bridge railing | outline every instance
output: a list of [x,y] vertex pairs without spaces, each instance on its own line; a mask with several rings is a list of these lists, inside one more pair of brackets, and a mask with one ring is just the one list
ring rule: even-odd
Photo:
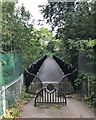
[[17,96],[19,96],[20,95],[22,91],[23,81],[23,75],[20,76],[20,77],[8,85],[4,86],[3,85],[0,91],[0,116],[5,116],[6,114],[6,109],[12,105],[15,101]]
[[78,70],[74,70],[74,71],[68,74],[64,75],[61,79],[59,83],[59,90],[65,94],[66,95],[76,92],[74,90],[74,85],[73,87],[71,83],[68,79],[68,77],[76,72]]
[[26,92],[30,93],[35,94],[40,90],[42,89],[42,84],[41,80],[34,74],[27,71],[29,70],[24,70],[24,78],[25,76],[24,81],[26,88]]
[[[42,84],[41,80],[37,77],[37,75],[44,61],[47,57],[47,55],[46,55],[42,57],[36,61],[32,63],[29,67],[29,68],[24,70],[24,82],[26,87],[26,91],[27,93],[30,86],[32,88],[30,89],[31,91],[31,93],[38,93],[36,92],[42,88]],[[32,91],[33,89],[33,92]]]
[[31,74],[32,73],[36,75],[44,61],[47,57],[47,55],[46,55],[42,57],[36,61],[35,61],[29,66],[28,70]]

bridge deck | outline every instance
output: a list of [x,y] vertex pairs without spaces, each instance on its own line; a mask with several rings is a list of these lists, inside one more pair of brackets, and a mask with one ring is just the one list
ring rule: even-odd
[[37,75],[44,84],[44,82],[48,83],[48,82],[50,83],[53,82],[51,83],[56,82],[60,82],[60,80],[63,76],[64,74],[61,70],[59,66],[56,62],[52,57],[48,57],[44,62],[43,65],[42,65],[40,70]]

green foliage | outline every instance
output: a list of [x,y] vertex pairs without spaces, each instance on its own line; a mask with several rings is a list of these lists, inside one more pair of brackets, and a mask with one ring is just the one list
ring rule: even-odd
[[95,90],[96,86],[96,75],[94,76],[87,73],[79,72],[78,77],[75,81],[76,89],[77,87],[77,92],[80,98],[85,101],[90,105],[95,108],[96,106],[96,97],[95,92],[96,94],[96,88]]
[[[56,35],[54,38],[52,32],[45,28],[42,28],[38,30],[34,28],[33,23],[34,25],[34,20],[29,12],[25,10],[24,5],[20,8],[15,8],[16,3],[12,3],[4,2],[2,6],[2,20],[3,18],[2,25],[2,50],[4,53],[7,52],[13,52],[17,53],[18,52],[22,52],[23,63],[23,67],[27,67],[33,61],[46,54],[50,55],[55,54],[56,54],[62,58],[66,62],[70,64],[74,67],[78,67],[78,56],[79,52],[81,54],[85,52],[87,56],[90,60],[87,62],[86,66],[89,66],[93,64],[95,67],[96,63],[94,55],[95,51],[93,51],[93,46],[96,45],[96,21],[95,23],[96,19],[95,20],[96,14],[96,2],[91,3],[83,2],[76,3],[72,2],[68,2],[60,3],[62,2],[52,3],[52,2],[47,4],[46,6],[42,6],[42,13],[44,17],[47,21],[52,26],[52,30],[56,30]],[[82,81],[86,81],[89,79],[85,74],[86,73],[82,74],[80,73],[77,80],[76,79],[76,84],[79,88]],[[93,90],[92,93],[85,99],[89,99],[94,101],[93,94]],[[95,79],[91,78],[90,78],[93,82],[94,80]],[[91,75],[86,74],[89,76]]]
[[93,49],[94,43],[95,40],[81,40],[77,39],[79,40],[73,40],[69,39],[66,41],[62,41],[61,39],[60,43],[61,42],[59,45],[59,52],[57,52],[58,55],[68,63],[70,63],[74,66],[78,66],[78,56],[81,52],[81,54],[85,52],[87,55],[87,57],[91,59],[91,63],[93,59],[94,62],[94,53]]
[[17,54],[13,53],[7,53],[5,54],[0,54],[1,57],[2,55],[1,64],[2,62],[1,67],[1,71],[2,69],[1,74],[2,76],[0,80],[1,80],[2,84],[0,85],[6,85],[18,78],[22,73],[22,58],[21,53],[15,53]]
[[9,106],[11,107],[7,109],[6,112],[7,113],[5,117],[6,118],[15,118],[13,119],[17,118],[20,118],[21,113],[20,115],[21,111],[23,105],[28,103],[33,97],[34,96],[25,92],[25,87],[23,87],[22,94],[18,97],[16,99],[15,103],[12,104],[14,105]]
[[[66,62],[70,64],[74,67],[76,68],[76,66],[79,70],[81,69],[81,71],[78,76],[78,77],[75,82],[76,82],[76,86],[78,91],[82,91],[82,89],[85,90],[85,92],[82,92],[83,96],[82,98],[87,99],[85,100],[94,106],[95,104],[96,106],[96,95],[94,98],[94,94],[95,94],[93,89],[91,89],[90,93],[86,92],[87,90],[89,90],[88,82],[89,80],[90,84],[95,85],[95,83],[96,77],[93,77],[93,76],[96,71],[96,58],[95,53],[96,51],[94,50],[93,49],[96,44],[96,20],[96,2],[63,2],[65,3],[59,2],[49,2],[48,4],[44,6],[40,6],[41,8],[41,12],[43,15],[43,16],[51,26],[53,31],[54,29],[56,32],[56,36],[54,37],[58,38],[58,51],[55,51],[55,53],[59,56]],[[51,47],[49,43],[49,49],[50,47],[53,51],[53,47],[56,42],[51,44],[54,45],[52,46]]]
[[69,39],[73,39],[73,40],[78,38],[81,39],[87,39],[91,38],[92,39],[96,38],[96,32],[95,34],[96,27],[94,27],[94,25],[96,26],[96,24],[94,22],[96,14],[96,10],[95,8],[96,2],[91,3],[85,2],[63,2],[65,3],[61,2],[50,2],[45,6],[41,6],[42,8],[41,10],[44,17],[47,21],[52,27],[54,30],[56,27],[57,33],[57,37],[59,37],[63,36],[65,39],[65,40]]
[[[60,38],[57,40],[61,42],[61,44],[58,44],[59,48],[59,51],[57,52],[56,53],[62,58],[66,61],[70,63],[74,66],[77,66],[78,62],[78,52],[89,51],[87,52],[91,51],[88,49],[92,49],[93,45],[94,47],[94,42],[96,38],[96,33],[95,31],[96,29],[94,21],[95,19],[96,10],[95,8],[96,2],[76,2],[78,3],[72,2],[63,2],[65,3],[57,2],[49,2],[48,4],[44,6],[40,6],[41,8],[41,12],[43,15],[43,17],[47,20],[47,24],[48,23],[51,25],[52,29],[56,31],[56,38]],[[91,55],[90,57],[92,57]]]
[[[4,2],[2,6],[2,13],[3,17],[2,26],[3,29],[2,30],[2,48],[3,52],[13,52],[17,53],[18,52],[22,52],[23,63],[23,67],[27,67],[33,61],[39,58],[49,52],[46,47],[49,41],[51,41],[53,38],[53,34],[46,28],[40,28],[40,30],[35,29],[33,25],[34,24],[34,20],[29,12],[25,10],[24,6],[20,7],[22,8],[17,8],[15,7],[15,3],[12,3]],[[28,22],[31,21],[33,22]]]

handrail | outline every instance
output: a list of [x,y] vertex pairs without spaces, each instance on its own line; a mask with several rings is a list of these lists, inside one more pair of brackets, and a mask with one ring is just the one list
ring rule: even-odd
[[35,78],[36,75],[32,73],[30,73],[26,68],[25,71],[32,76],[34,76]]
[[39,77],[36,75],[35,74],[31,73],[26,69],[25,70],[26,72],[32,76],[36,77],[34,79],[34,81],[37,77],[41,83],[42,83]]
[[1,87],[5,87],[4,88],[0,90],[0,93],[8,88],[16,83],[22,79],[19,79],[23,77],[23,74],[20,76],[15,80],[9,84],[8,84],[4,86]]
[[74,70],[74,71],[65,75],[61,78],[59,83],[66,77],[72,74],[76,71],[78,70]]

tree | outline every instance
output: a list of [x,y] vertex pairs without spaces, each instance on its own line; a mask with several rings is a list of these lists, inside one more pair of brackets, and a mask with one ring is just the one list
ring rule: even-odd
[[[31,61],[35,59],[42,54],[40,52],[42,51],[40,47],[37,48],[36,46],[40,46],[40,42],[39,43],[37,32],[36,34],[36,30],[34,30],[33,25],[33,21],[32,24],[29,24],[29,21],[32,16],[31,15],[28,11],[25,10],[24,6],[21,7],[16,9],[15,6],[16,3],[6,2],[4,2],[2,6],[2,13],[3,17],[2,24],[2,46],[3,52],[12,52],[16,53],[18,52],[22,52],[23,61],[23,65],[25,66],[29,64],[30,62]],[[37,55],[36,53],[37,51]]]
[[[59,56],[63,58],[65,60],[70,63],[74,66],[78,65],[78,55],[79,49],[81,49],[79,45],[78,44],[81,39],[82,43],[84,43],[84,45],[85,45],[84,41],[87,40],[92,39],[93,41],[96,37],[94,25],[94,21],[95,21],[93,13],[95,14],[95,7],[94,7],[96,3],[95,2],[91,3],[85,2],[63,2],[65,3],[57,2],[53,2],[49,3],[45,6],[40,6],[42,7],[41,9],[43,16],[51,26],[54,31],[55,28],[56,32],[56,38],[62,42],[59,47]],[[77,47],[78,45],[78,49]]]
[[56,44],[55,46],[54,42],[56,39],[54,37],[52,32],[47,29],[49,28],[40,28],[39,30],[41,38],[40,36],[40,42],[42,46],[43,51],[45,51],[45,54],[50,54],[48,55],[53,54]]
[[[27,66],[33,61],[48,53],[47,46],[48,43],[53,39],[53,35],[51,31],[50,31],[46,28],[40,28],[39,30],[35,29],[33,25],[34,21],[34,19],[32,19],[32,15],[27,11],[25,10],[24,6],[23,6],[19,8],[15,8],[16,3],[10,3],[4,2],[2,7],[3,15],[3,19],[2,24],[3,22],[3,30],[2,28],[3,33],[2,46],[3,52],[12,52],[16,53],[18,52],[22,52],[23,62],[23,66],[25,67]],[[30,17],[32,21],[29,25]]]
[[[79,2],[80,3],[72,2],[63,2],[65,3],[57,2],[53,3],[55,2],[51,3],[53,2],[49,3],[45,6],[42,6],[42,10],[41,10],[43,15],[46,20],[47,18],[47,23],[51,24],[51,26],[54,30],[56,27],[57,31],[57,37],[63,36],[66,39],[78,39],[76,38],[83,39],[90,39],[88,38],[95,39],[96,37],[94,31],[94,21],[93,10],[95,13],[95,8],[93,6],[96,4],[94,3],[82,2],[83,3]],[[88,29],[89,28],[91,29]]]

